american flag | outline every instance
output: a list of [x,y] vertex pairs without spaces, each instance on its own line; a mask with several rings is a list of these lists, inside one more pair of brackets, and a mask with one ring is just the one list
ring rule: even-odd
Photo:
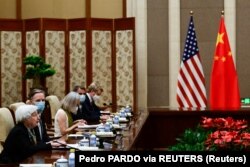
[[177,100],[180,109],[192,109],[196,108],[198,109],[205,108],[207,103],[205,84],[205,80],[200,58],[197,40],[196,37],[195,29],[194,27],[193,16],[191,16],[186,39],[184,51],[181,64],[180,70],[178,75],[177,88]]

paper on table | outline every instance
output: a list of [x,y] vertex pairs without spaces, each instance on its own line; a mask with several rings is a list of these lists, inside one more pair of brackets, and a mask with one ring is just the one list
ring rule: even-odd
[[83,146],[85,147],[79,147],[79,150],[83,151],[94,150],[102,150],[97,147],[89,147]]
[[52,164],[20,164],[19,167],[52,167]]
[[68,147],[73,148],[84,151],[85,150],[102,150],[97,147],[89,147],[83,146],[79,146],[79,144],[67,144]]
[[79,149],[79,144],[67,144],[67,147],[72,148]]
[[122,127],[118,124],[112,124],[113,128],[116,129],[121,129]]
[[114,137],[115,135],[114,136],[113,132],[96,132],[96,136],[103,137]]
[[100,111],[101,114],[110,114],[110,111]]
[[121,118],[120,116],[119,121],[120,122],[128,122],[129,120],[125,118]]
[[81,134],[69,134],[68,137],[75,137],[75,138],[79,137],[83,137],[83,135]]
[[132,117],[132,114],[131,113],[127,113],[125,114],[129,117]]
[[78,125],[78,128],[87,129],[95,128],[99,126],[101,124],[88,125],[84,124],[86,125]]

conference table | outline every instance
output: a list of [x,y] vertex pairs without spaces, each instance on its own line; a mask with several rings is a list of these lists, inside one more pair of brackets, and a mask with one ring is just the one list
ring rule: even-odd
[[[102,151],[122,151],[135,150],[134,145],[141,130],[148,117],[149,113],[145,110],[140,112],[135,112],[128,122],[124,123],[123,126],[124,128],[116,132],[117,133],[115,137],[111,139],[105,138],[103,138],[103,142],[108,143],[109,143],[109,148],[104,148],[99,150]],[[62,156],[66,158],[68,157],[70,148],[66,147],[62,148],[57,148],[52,150],[46,151],[40,151],[36,153],[30,157],[24,160],[21,164],[51,164],[55,162]],[[68,138],[67,144],[68,143],[77,143],[83,138],[75,137],[71,137],[73,138]],[[8,165],[11,166],[19,166],[19,164],[15,164],[17,165]],[[92,150],[87,150],[90,151]]]

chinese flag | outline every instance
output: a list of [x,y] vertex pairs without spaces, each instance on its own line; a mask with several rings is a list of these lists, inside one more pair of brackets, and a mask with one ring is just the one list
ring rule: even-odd
[[222,16],[221,18],[219,30],[216,43],[216,48],[214,56],[213,66],[212,71],[210,85],[210,108],[213,110],[236,110],[240,108],[240,96],[238,84],[238,79],[231,51],[224,21],[224,17]]

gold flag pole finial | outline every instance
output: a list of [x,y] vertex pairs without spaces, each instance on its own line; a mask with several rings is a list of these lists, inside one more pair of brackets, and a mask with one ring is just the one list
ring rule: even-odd
[[224,14],[224,11],[221,11],[221,15],[223,18]]
[[191,17],[194,13],[193,11],[190,11],[190,12]]

